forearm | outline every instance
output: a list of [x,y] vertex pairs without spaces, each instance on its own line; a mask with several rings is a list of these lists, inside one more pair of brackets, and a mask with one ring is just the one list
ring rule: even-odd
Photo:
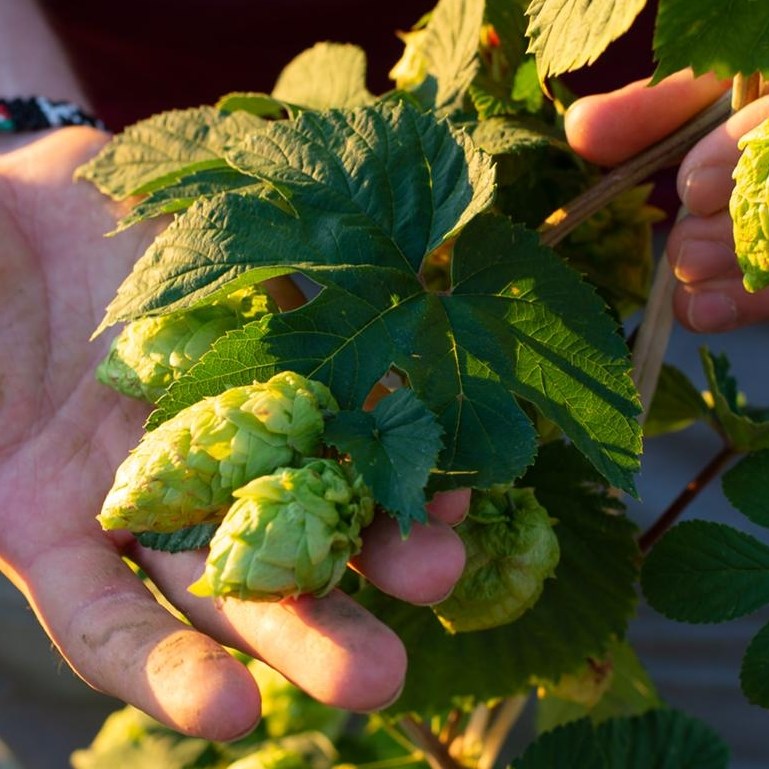
[[[73,70],[63,46],[49,25],[42,11],[34,0],[0,0],[0,98],[11,99],[18,97],[43,96],[52,100],[70,101],[88,110],[89,105],[87,96]],[[37,137],[39,134],[14,134],[0,133],[0,152],[11,150]]]
[[52,99],[72,101],[87,107],[87,98],[72,69],[65,51],[34,0],[0,0],[0,97],[9,98],[17,96],[42,95]]

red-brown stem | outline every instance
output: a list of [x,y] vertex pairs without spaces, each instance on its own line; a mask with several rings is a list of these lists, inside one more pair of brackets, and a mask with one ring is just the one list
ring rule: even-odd
[[646,554],[662,536],[676,521],[686,508],[708,484],[712,480],[716,477],[735,454],[734,450],[726,444],[698,473],[687,485],[676,498],[647,531],[640,536],[638,543],[642,554]]

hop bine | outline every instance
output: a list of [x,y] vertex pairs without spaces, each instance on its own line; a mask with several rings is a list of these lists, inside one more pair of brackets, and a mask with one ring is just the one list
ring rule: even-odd
[[281,372],[265,382],[231,388],[218,395],[205,398],[182,411],[146,435],[117,470],[114,483],[105,500],[98,519],[104,529],[126,529],[133,531],[172,532],[190,525],[221,520],[232,501],[233,492],[253,479],[274,472],[277,468],[297,465],[320,450],[325,418],[339,410],[335,400],[325,385],[290,372]]

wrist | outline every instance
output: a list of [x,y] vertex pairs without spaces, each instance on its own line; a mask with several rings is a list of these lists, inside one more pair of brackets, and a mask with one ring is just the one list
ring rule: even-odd
[[1,0],[0,5],[0,97],[8,99],[21,96],[41,95],[53,100],[63,100],[75,103],[87,111],[90,107],[89,100],[73,70],[63,47],[48,23],[43,13],[32,0]]

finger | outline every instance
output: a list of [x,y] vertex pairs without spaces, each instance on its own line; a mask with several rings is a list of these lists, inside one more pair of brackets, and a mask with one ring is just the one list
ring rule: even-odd
[[255,682],[246,668],[216,642],[185,625],[162,608],[118,555],[99,541],[85,539],[43,550],[26,572],[26,592],[40,619],[68,662],[91,686],[135,706],[178,731],[215,740],[231,740],[248,733],[260,718],[260,698]]
[[465,561],[465,553],[462,541],[449,525],[440,521],[432,521],[426,525],[414,523],[407,538],[402,538],[397,521],[382,513],[365,529],[363,549],[353,560],[351,564],[382,591],[406,601],[419,605],[428,605],[436,603],[446,598],[461,575]]
[[470,503],[471,493],[471,489],[458,489],[453,491],[436,493],[427,505],[427,509],[432,519],[438,520],[450,525],[457,525],[466,517]]
[[406,654],[400,639],[388,628],[343,592],[335,591],[321,599],[306,596],[275,602],[251,601],[228,598],[217,601],[193,596],[186,588],[203,573],[205,554],[201,551],[171,554],[149,551],[137,547],[131,554],[142,566],[168,599],[190,619],[195,626],[223,643],[263,660],[321,703],[354,711],[371,711],[387,706],[398,696],[403,685],[406,668]]
[[687,216],[681,220],[672,228],[667,241],[667,255],[676,278],[684,283],[694,283],[724,277],[737,276],[740,272],[735,255],[731,220],[727,211],[722,211],[710,217]]
[[745,290],[742,281],[742,275],[729,278],[692,284],[679,284],[674,293],[674,309],[676,316],[683,325],[693,331],[700,332],[723,332],[766,321],[769,316],[769,291],[762,291],[750,294]]
[[588,96],[577,100],[568,110],[565,117],[565,128],[569,144],[583,157],[600,165],[616,165],[666,136],[713,102],[725,91],[729,85],[711,75],[694,78],[690,71],[683,71],[669,77],[652,87],[648,87],[648,80],[638,81],[612,92]]
[[683,160],[678,173],[678,194],[684,204],[691,213],[704,216],[711,215],[727,206],[733,185],[732,173],[740,155],[737,144],[740,137],[756,126],[769,115],[769,97],[764,97],[746,106],[696,144]]

